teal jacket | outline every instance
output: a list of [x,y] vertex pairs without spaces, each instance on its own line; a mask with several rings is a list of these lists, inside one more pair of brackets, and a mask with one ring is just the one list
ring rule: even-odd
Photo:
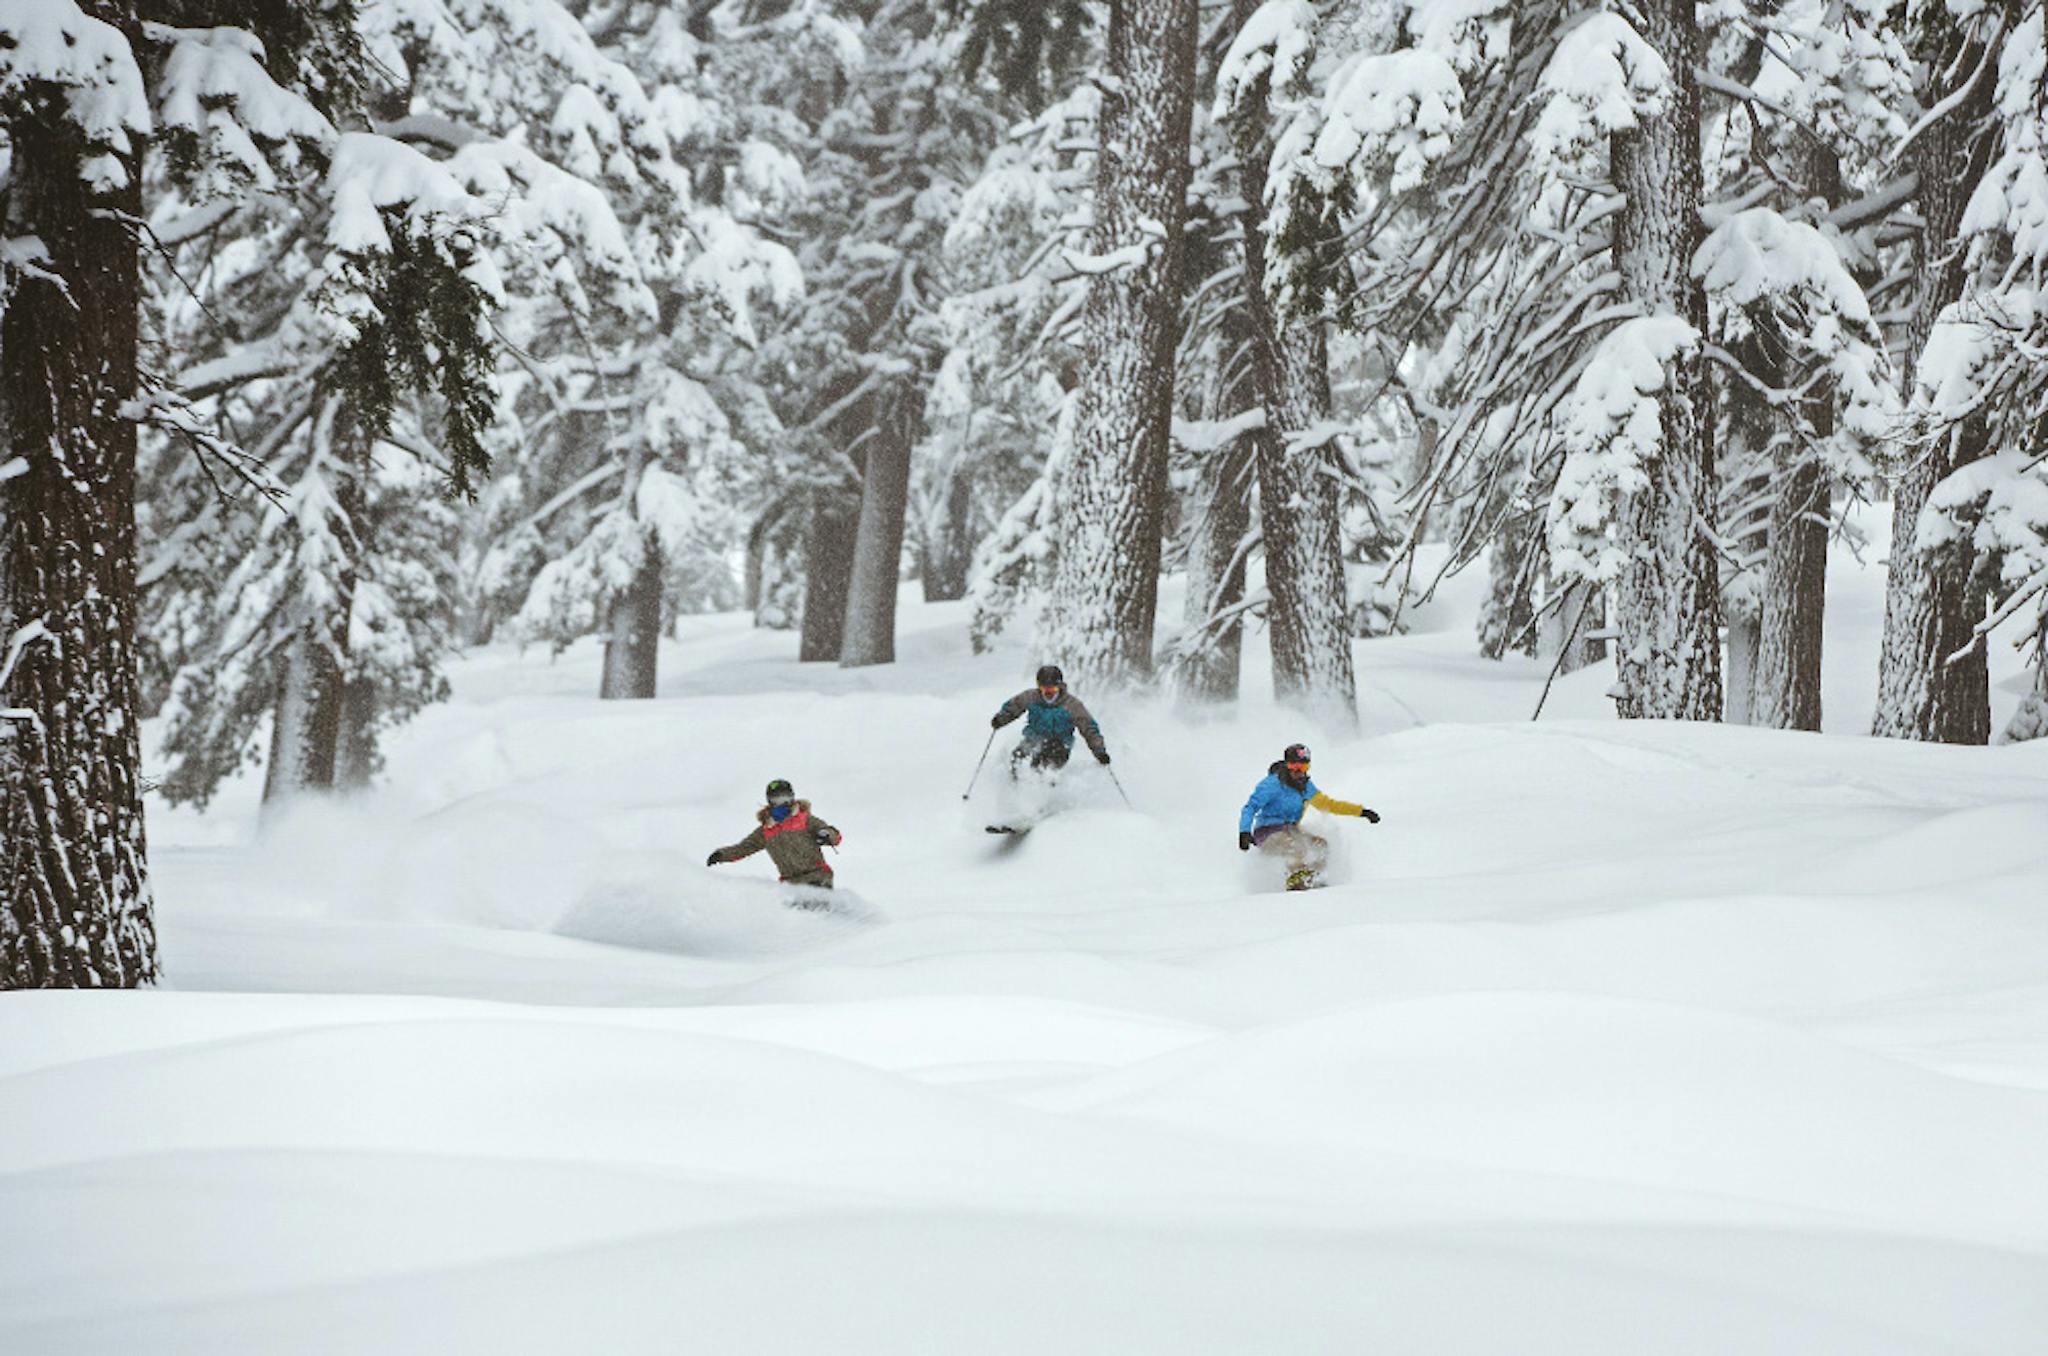
[[1034,686],[1007,700],[999,707],[996,720],[997,726],[1006,725],[1023,715],[1027,724],[1025,739],[1029,741],[1058,741],[1070,750],[1078,734],[1098,757],[1106,753],[1106,746],[1098,725],[1083,703],[1070,692],[1063,690],[1056,699],[1048,703]]

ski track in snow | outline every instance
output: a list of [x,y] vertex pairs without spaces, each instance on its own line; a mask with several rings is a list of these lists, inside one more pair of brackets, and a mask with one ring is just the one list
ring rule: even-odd
[[[1333,740],[1272,708],[1253,643],[1242,709],[1207,721],[1092,694],[1135,812],[1085,756],[1069,768],[1060,812],[1020,839],[992,839],[1008,731],[968,805],[959,798],[990,713],[1034,657],[967,655],[960,607],[903,601],[899,664],[854,671],[793,663],[794,640],[729,617],[689,619],[663,654],[660,700],[596,703],[594,645],[557,660],[493,647],[456,666],[456,701],[424,714],[392,744],[387,790],[252,832],[258,777],[232,784],[210,815],[152,810],[167,990],[0,995],[0,1349],[9,1352],[734,1352],[2021,1353],[2048,1334],[2048,747],[1937,749],[1858,738],[1870,709],[1880,577],[1839,559],[1829,584],[1827,735],[1612,722],[1601,668],[1559,680],[1540,724],[1526,723],[1546,667],[1470,657],[1471,571],[1415,615],[1422,633],[1358,647],[1366,734]],[[1381,810],[1385,823],[1323,822],[1336,849],[1327,890],[1292,895],[1233,844],[1237,806],[1282,744],[1310,741],[1321,786]],[[767,777],[788,776],[846,836],[830,911],[787,909],[764,857],[707,871],[703,854],[743,835]],[[1995,717],[2016,700],[2016,660],[1997,646]]]

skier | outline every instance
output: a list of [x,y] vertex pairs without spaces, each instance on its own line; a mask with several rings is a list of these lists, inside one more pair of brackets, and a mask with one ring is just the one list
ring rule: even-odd
[[832,868],[824,861],[822,846],[837,846],[842,840],[841,831],[812,814],[810,801],[796,799],[789,781],[777,778],[766,785],[766,804],[757,813],[758,827],[737,843],[713,850],[707,859],[707,866],[740,860],[766,849],[784,883],[831,889],[833,885]]
[[1319,791],[1309,778],[1310,752],[1305,745],[1292,743],[1255,788],[1241,811],[1238,845],[1242,852],[1257,846],[1263,851],[1280,856],[1287,865],[1286,888],[1291,891],[1313,888],[1327,859],[1328,841],[1303,829],[1300,824],[1307,805],[1332,814],[1359,816],[1374,824],[1380,821],[1377,813],[1360,805],[1336,800]]
[[1042,771],[1057,771],[1067,763],[1078,731],[1099,764],[1108,765],[1111,759],[1098,725],[1083,703],[1066,688],[1061,668],[1048,664],[1038,668],[1035,688],[1024,690],[1003,703],[990,722],[993,729],[999,729],[1022,716],[1026,718],[1027,727],[1023,738],[1011,755],[1013,779],[1024,764]]

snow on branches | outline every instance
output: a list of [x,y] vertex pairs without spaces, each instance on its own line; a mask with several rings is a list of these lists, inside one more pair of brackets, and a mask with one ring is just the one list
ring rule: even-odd
[[143,78],[127,38],[119,30],[80,11],[73,0],[0,0],[0,122],[41,115],[49,94],[61,94],[65,115],[97,153],[83,160],[82,175],[89,186],[102,192],[126,184],[129,172],[120,159],[133,154],[136,138],[146,136],[153,128]]
[[[1899,407],[1866,295],[1844,264],[1836,241],[1819,227],[1787,219],[1770,208],[1757,207],[1732,214],[1710,233],[1692,260],[1692,270],[1708,296],[1711,334],[1723,344],[1747,339],[1760,321],[1769,320],[1774,341],[1785,344],[1796,362],[1788,386],[1804,386],[1803,366],[1822,366],[1835,381],[1838,435],[1829,442],[1831,467],[1839,474],[1860,475],[1866,470],[1861,453],[1894,433]],[[1797,390],[1762,392],[1778,408],[1793,405]]]
[[1561,401],[1556,420],[1566,454],[1551,497],[1548,522],[1552,567],[1565,575],[1603,583],[1619,578],[1629,560],[1611,533],[1622,501],[1649,486],[1648,466],[1664,453],[1660,396],[1678,359],[1697,350],[1701,336],[1691,324],[1673,314],[1633,318],[1617,326],[1599,343],[1570,393]]
[[1664,111],[1672,89],[1672,72],[1662,56],[1618,12],[1593,12],[1561,36],[1538,84],[1543,105],[1531,134],[1531,150],[1538,173],[1586,169],[1599,178],[1608,136],[1632,130]]

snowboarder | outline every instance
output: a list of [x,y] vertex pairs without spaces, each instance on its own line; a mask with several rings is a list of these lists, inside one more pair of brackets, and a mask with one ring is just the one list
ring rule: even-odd
[[833,885],[833,871],[823,858],[822,847],[840,845],[842,832],[811,813],[810,801],[796,799],[790,782],[776,778],[766,786],[766,804],[757,813],[758,827],[737,843],[711,851],[706,866],[738,861],[766,849],[784,883],[831,889]]
[[991,720],[991,727],[997,730],[1023,716],[1027,721],[1025,735],[1011,755],[1013,779],[1024,764],[1041,771],[1057,771],[1067,763],[1078,732],[1100,765],[1112,762],[1098,725],[1080,699],[1067,690],[1061,668],[1048,664],[1038,668],[1035,688],[1027,689],[1004,702]]
[[1310,752],[1305,745],[1292,743],[1255,788],[1241,811],[1238,845],[1242,852],[1254,847],[1282,858],[1287,867],[1287,890],[1305,890],[1317,885],[1328,854],[1328,841],[1300,827],[1305,808],[1311,805],[1330,814],[1359,816],[1374,824],[1380,821],[1377,813],[1363,806],[1334,799],[1319,791],[1309,777]]

